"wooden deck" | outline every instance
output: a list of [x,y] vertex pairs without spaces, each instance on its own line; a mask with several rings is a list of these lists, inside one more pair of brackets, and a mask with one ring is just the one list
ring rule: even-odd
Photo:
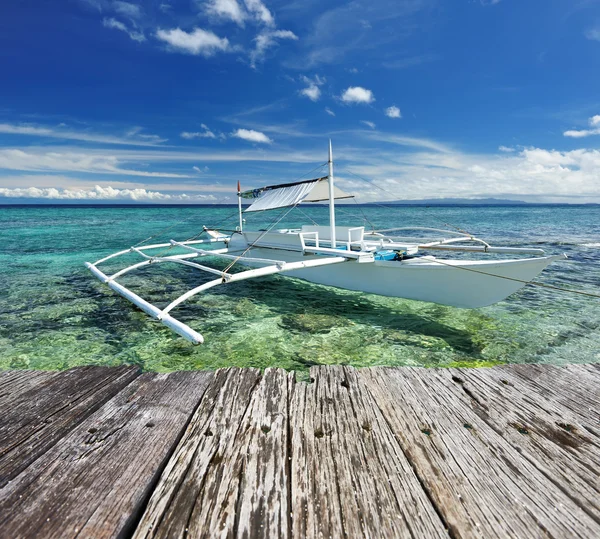
[[296,382],[293,375],[281,370],[226,369],[214,372],[141,373],[135,368],[83,367],[64,372],[0,371],[0,536],[5,537],[269,537],[600,537],[600,364],[563,367],[524,365],[482,369],[352,368],[337,366],[312,368],[310,384]]

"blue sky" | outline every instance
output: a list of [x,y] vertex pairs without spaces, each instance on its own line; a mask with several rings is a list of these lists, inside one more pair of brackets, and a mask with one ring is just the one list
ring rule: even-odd
[[295,179],[326,162],[328,138],[332,138],[339,186],[356,194],[359,201],[453,197],[490,197],[553,202],[600,202],[600,0],[357,0],[350,2],[247,0],[62,0],[55,2],[24,0],[0,4],[0,203],[13,201],[234,202],[237,180],[246,188]]

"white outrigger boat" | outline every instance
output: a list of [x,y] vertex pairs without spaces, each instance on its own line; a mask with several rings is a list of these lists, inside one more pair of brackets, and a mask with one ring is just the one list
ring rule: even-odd
[[[392,231],[413,230],[451,234],[451,238],[420,243],[389,235],[389,231],[365,231],[365,227],[335,226],[335,199],[352,198],[334,186],[332,151],[329,144],[328,176],[311,180],[277,185],[241,192],[238,181],[239,225],[234,233],[225,233],[203,227],[208,238],[132,247],[86,265],[99,280],[144,311],[194,344],[203,343],[202,335],[169,314],[178,306],[194,296],[214,287],[275,274],[285,274],[323,285],[387,296],[417,300],[464,308],[478,308],[502,301],[531,281],[553,261],[565,255],[545,256],[543,249],[529,248],[495,247],[478,238],[466,233],[423,227],[402,227]],[[179,296],[162,309],[151,304],[118,282],[118,278],[137,269],[156,263],[172,263],[185,265],[217,276]],[[320,202],[329,201],[329,226],[305,225],[298,229],[249,231],[244,229],[243,213],[293,207],[304,202]],[[484,260],[440,259],[421,253],[429,251],[457,251],[474,253],[537,255],[533,258]],[[106,274],[97,266],[127,253],[135,253],[143,259],[110,275]],[[197,262],[205,258],[216,258],[229,262],[223,271]],[[184,253],[168,255],[152,255],[148,251],[176,248]],[[232,274],[231,269],[236,263],[253,268]],[[242,198],[254,200],[249,207],[242,211]],[[221,249],[210,249],[211,244],[224,244]]]

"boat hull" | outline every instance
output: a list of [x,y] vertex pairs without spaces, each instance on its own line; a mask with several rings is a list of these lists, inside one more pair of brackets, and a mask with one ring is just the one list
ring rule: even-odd
[[[423,257],[399,261],[376,261],[368,263],[360,263],[352,260],[342,264],[297,270],[284,274],[319,284],[380,295],[423,301],[464,308],[477,308],[487,306],[503,300],[521,288],[539,274],[553,261],[561,257],[550,256],[524,259],[480,261],[436,259],[432,257]],[[299,252],[284,249],[253,247],[249,256],[289,262],[316,258],[320,256],[306,256]],[[233,241],[231,252],[241,252]],[[241,263],[245,263],[242,256]]]

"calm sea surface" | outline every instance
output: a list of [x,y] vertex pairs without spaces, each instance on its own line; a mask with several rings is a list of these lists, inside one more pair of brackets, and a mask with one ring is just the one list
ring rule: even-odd
[[[251,280],[213,289],[180,306],[173,314],[205,336],[205,345],[193,346],[99,283],[82,265],[135,244],[170,226],[150,242],[189,238],[203,230],[201,225],[235,227],[237,216],[234,207],[35,207],[0,207],[0,368],[63,369],[78,365],[136,364],[147,370],[210,369],[227,366],[282,367],[304,372],[315,364],[450,366],[489,365],[499,363],[568,363],[600,361],[600,299],[528,286],[498,305],[474,311],[334,289],[280,276]],[[600,206],[549,206],[421,207],[339,207],[338,225],[372,224],[379,229],[411,225],[441,227],[448,222],[498,245],[538,246],[550,254],[567,253],[569,260],[552,264],[537,281],[556,286],[600,294]],[[214,277],[188,268],[158,265],[123,278],[122,282],[150,301],[163,306],[183,292]],[[321,206],[295,209],[278,227],[298,226],[311,221],[327,224],[328,209]],[[248,227],[264,228],[278,213],[249,218]]]

